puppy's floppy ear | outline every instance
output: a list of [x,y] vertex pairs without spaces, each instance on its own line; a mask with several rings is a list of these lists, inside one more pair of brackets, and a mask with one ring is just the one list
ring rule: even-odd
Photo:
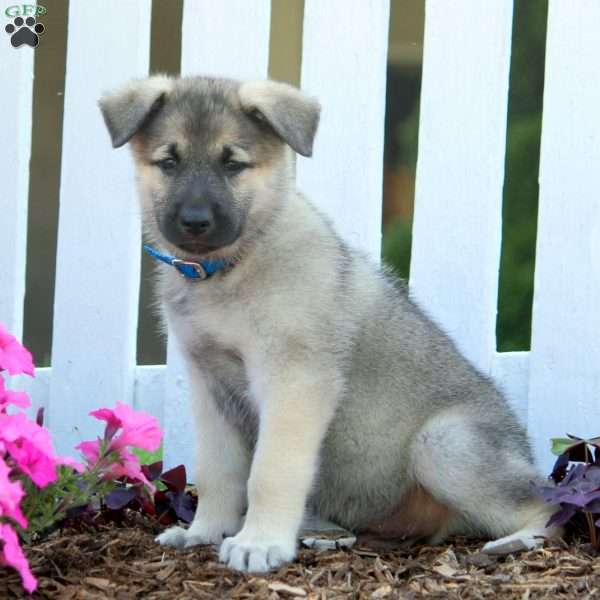
[[306,95],[296,88],[287,84],[271,81],[244,82],[239,89],[239,96],[243,111],[267,122],[279,137],[283,139],[292,149],[304,156],[311,156],[314,139],[319,122],[320,106],[317,100]]
[[127,143],[160,108],[164,103],[166,96],[173,86],[173,80],[168,77],[160,75],[141,80],[135,80],[119,90],[104,95],[98,102],[106,125],[110,134],[113,147],[117,148]]

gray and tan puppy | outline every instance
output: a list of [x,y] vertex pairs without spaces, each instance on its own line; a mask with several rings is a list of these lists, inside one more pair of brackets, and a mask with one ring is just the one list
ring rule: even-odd
[[165,315],[187,361],[197,422],[197,481],[199,504],[190,529],[171,528],[157,538],[160,543],[180,547],[221,542],[220,560],[238,570],[265,571],[295,557],[298,531],[307,508],[354,531],[440,542],[449,534],[464,533],[503,538],[486,546],[489,551],[505,551],[560,532],[544,528],[550,512],[532,493],[529,481],[536,478],[526,435],[500,393],[458,353],[453,343],[410,299],[404,286],[340,239],[321,212],[295,189],[293,151],[310,157],[319,118],[319,104],[291,86],[273,82],[240,82],[202,77],[175,79],[160,76],[134,82],[99,101],[114,147],[131,142],[136,165],[147,239],[163,252],[186,260],[225,259],[226,266],[204,281],[183,278],[173,267],[157,266],[157,284]]

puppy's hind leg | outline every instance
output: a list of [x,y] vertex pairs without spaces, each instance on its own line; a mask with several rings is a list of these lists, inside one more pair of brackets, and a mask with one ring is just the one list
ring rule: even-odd
[[452,517],[446,530],[433,535],[430,541],[438,543],[449,534],[480,535],[499,539],[485,545],[484,552],[501,554],[533,548],[542,544],[544,540],[560,536],[561,529],[545,526],[553,510],[536,497],[529,481],[539,479],[523,448],[519,446],[519,441],[526,445],[525,435],[516,428],[503,431],[483,414],[470,414],[464,410],[453,408],[430,418],[416,435],[411,448],[412,471],[416,481],[438,501],[448,507]]

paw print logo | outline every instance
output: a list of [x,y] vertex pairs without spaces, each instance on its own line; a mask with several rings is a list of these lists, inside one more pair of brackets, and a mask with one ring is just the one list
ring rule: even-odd
[[45,30],[44,25],[40,23],[36,23],[36,19],[33,17],[28,17],[25,20],[21,17],[16,17],[12,24],[7,24],[5,28],[6,33],[11,35],[10,42],[16,48],[24,44],[28,45],[35,48],[39,42],[39,37]]

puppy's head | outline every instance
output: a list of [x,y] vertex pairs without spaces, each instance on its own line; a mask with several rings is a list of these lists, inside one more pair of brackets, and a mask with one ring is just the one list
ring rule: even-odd
[[125,88],[104,96],[99,102],[114,148],[131,142],[135,160],[145,216],[145,226],[150,237],[184,256],[231,256],[264,225],[293,185],[293,161],[290,149],[310,157],[319,117],[319,103],[289,85],[268,81],[241,83],[226,79],[194,78],[172,79],[161,75],[134,82]]

